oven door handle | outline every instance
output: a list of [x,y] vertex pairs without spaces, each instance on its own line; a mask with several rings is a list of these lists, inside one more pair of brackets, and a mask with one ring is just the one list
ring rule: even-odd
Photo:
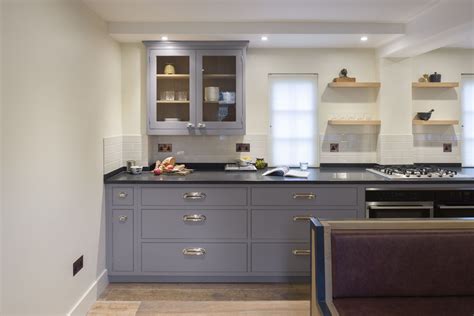
[[430,210],[434,208],[431,206],[426,206],[416,205],[410,206],[404,205],[396,206],[398,205],[393,205],[391,206],[368,206],[369,209],[380,210],[387,210],[406,209],[426,209]]
[[458,210],[461,209],[470,210],[474,210],[474,205],[459,206],[459,205],[454,206],[444,205],[438,205],[437,207],[440,209],[444,210],[449,209],[454,209]]

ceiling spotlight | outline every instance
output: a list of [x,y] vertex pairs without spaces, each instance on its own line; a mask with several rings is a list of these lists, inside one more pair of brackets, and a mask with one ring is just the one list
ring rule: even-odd
[[266,36],[262,36],[261,39],[263,41],[267,41],[268,39],[268,37]]
[[368,38],[367,36],[362,36],[360,39],[360,40],[365,42],[366,40],[367,42]]
[[168,40],[168,36],[162,36],[161,39],[163,41],[167,41]]

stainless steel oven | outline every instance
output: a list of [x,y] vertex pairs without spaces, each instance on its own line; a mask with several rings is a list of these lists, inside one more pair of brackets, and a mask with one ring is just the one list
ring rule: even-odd
[[407,189],[403,188],[397,189],[371,188],[366,190],[366,217],[369,218],[474,218],[474,189],[469,188],[451,189],[435,189],[431,188],[421,189]]
[[434,206],[433,202],[366,202],[366,217],[369,218],[432,218],[434,211]]

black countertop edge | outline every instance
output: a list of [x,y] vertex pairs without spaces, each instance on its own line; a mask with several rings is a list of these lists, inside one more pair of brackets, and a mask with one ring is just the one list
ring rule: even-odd
[[108,179],[122,172],[124,172],[126,171],[126,167],[122,167],[105,174],[104,175],[104,182],[107,182]]
[[310,184],[315,185],[326,184],[326,185],[349,184],[365,184],[369,185],[377,184],[381,185],[404,184],[432,185],[435,184],[439,185],[466,184],[473,184],[474,180],[455,180],[451,181],[447,180],[439,181],[420,180],[416,181],[408,181],[404,180],[400,181],[388,180],[317,180],[287,181],[244,181],[207,181],[203,180],[199,181],[146,181],[134,180],[106,181],[105,184],[136,184],[159,185],[199,184],[203,185],[216,184],[228,184],[235,185],[239,184],[244,185],[270,185],[275,184],[293,186]]
[[[104,182],[107,182],[107,180],[115,176],[116,175],[126,171],[126,167],[121,167],[108,173],[103,175]],[[149,171],[151,170],[150,167],[143,167],[143,171]]]

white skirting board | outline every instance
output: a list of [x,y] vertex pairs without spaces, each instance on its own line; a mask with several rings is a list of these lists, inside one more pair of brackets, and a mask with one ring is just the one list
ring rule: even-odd
[[106,268],[85,292],[69,312],[66,316],[85,316],[97,299],[105,289],[108,284],[108,274]]

